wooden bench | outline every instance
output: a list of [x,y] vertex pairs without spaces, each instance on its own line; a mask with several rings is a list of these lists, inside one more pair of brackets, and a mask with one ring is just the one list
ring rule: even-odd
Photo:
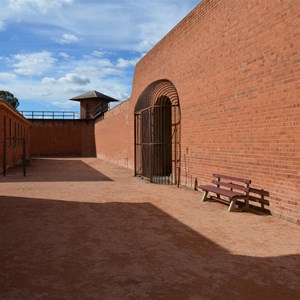
[[[212,181],[213,185],[201,185],[197,187],[204,191],[203,196],[201,200],[203,202],[209,200],[217,201],[228,204],[228,200],[221,198],[221,196],[225,197],[229,199],[229,207],[228,211],[233,212],[235,209],[236,201],[239,199],[244,200],[244,209],[249,210],[249,193],[251,181],[252,180],[240,178],[217,174],[213,174],[214,179]],[[215,196],[213,195],[208,196],[209,192],[215,194]]]

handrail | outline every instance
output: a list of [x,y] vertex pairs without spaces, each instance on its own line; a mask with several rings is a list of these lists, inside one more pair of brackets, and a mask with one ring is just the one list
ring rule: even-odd
[[69,119],[80,119],[80,115],[79,112],[69,111],[20,111],[20,112],[25,118],[30,119],[64,119],[62,120]]
[[92,114],[92,118],[95,118],[102,115],[107,111],[109,110],[109,103],[105,103],[107,104],[102,105],[104,104],[100,104],[93,110]]
[[96,108],[92,110],[86,111],[85,116],[80,116],[80,112],[70,111],[20,111],[20,112],[25,118],[30,119],[61,119],[65,120],[70,119],[94,119],[103,116],[103,114],[109,110],[109,103],[105,103],[105,104],[100,103],[100,104],[96,106]]

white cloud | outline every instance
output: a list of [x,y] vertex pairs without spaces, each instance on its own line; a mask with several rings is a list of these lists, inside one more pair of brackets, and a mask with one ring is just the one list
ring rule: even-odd
[[[90,90],[97,90],[118,99],[126,100],[130,95],[133,70],[135,64],[139,59],[140,54],[144,54],[168,32],[194,6],[199,3],[199,0],[157,0],[147,1],[125,0],[119,1],[103,0],[0,0],[1,13],[0,18],[0,37],[8,39],[6,44],[1,44],[0,73],[1,87],[14,93],[20,100],[22,107],[23,99],[31,99],[27,102],[34,103],[32,108],[39,107],[64,106],[67,99]],[[47,45],[48,51],[40,51],[42,45]],[[23,49],[22,53],[16,54],[17,49]],[[31,54],[33,48],[37,49]]]
[[40,75],[47,71],[51,69],[56,61],[56,59],[52,57],[51,53],[50,53],[46,51],[41,51],[43,52],[39,52],[28,54],[17,54],[13,56],[14,61],[16,61],[13,65],[15,73],[22,75]]
[[10,81],[16,79],[16,75],[11,73],[5,72],[0,72],[0,81]]
[[97,65],[100,67],[112,67],[113,65],[111,61],[112,60],[105,58],[107,59],[101,59],[97,60]]
[[[9,67],[8,71],[0,72],[0,81],[3,77],[4,88],[8,90],[12,90],[20,100],[21,107],[24,107],[23,99],[29,99],[30,103],[36,102],[37,105],[43,105],[45,109],[52,107],[51,109],[67,107],[66,100],[70,98],[91,90],[97,90],[103,93],[120,100],[125,100],[129,98],[131,87],[131,78],[126,77],[127,72],[132,72],[135,63],[140,57],[126,58],[123,57],[115,58],[117,53],[108,52],[99,53],[92,51],[89,54],[83,55],[79,58],[72,56],[66,51],[62,52],[58,52],[56,57],[51,53],[43,51],[39,52],[26,54],[18,54],[8,58],[4,56],[0,57],[0,63]],[[29,75],[38,74],[41,76],[20,76],[18,75]],[[133,54],[126,52],[127,57]],[[46,73],[41,71],[48,69]],[[7,78],[11,78],[10,82]],[[117,54],[121,55],[122,52]]]
[[120,58],[117,60],[117,62],[116,66],[122,68],[127,68],[131,66],[135,66],[138,61],[139,61],[139,58],[130,59],[126,59]]
[[124,75],[124,73],[116,68],[112,67],[96,67],[87,63],[88,64],[84,64],[84,62],[81,62],[75,69],[75,71],[81,74],[87,74],[90,76],[101,78],[104,78],[108,76],[118,76],[120,77]]
[[[91,90],[97,90],[103,93],[120,100],[125,100],[129,98],[131,87],[131,78],[126,77],[127,72],[132,72],[133,65],[139,59],[138,57],[129,59],[121,57],[115,58],[115,53],[96,53],[92,52],[83,56],[79,59],[68,54],[68,52],[57,52],[57,59],[51,53],[45,52],[26,54],[18,54],[9,59],[3,55],[0,59],[3,63],[19,72],[0,72],[0,81],[3,77],[6,90],[12,90],[16,96],[20,98],[21,108],[24,104],[23,99],[30,99],[31,103],[34,101],[39,105],[43,105],[45,109],[52,107],[51,109],[66,107],[65,101],[70,98]],[[21,74],[36,74],[40,71],[41,65],[46,66],[41,58],[46,60],[50,58],[50,62],[55,62],[48,71],[40,76],[17,76]],[[10,75],[11,81],[7,80]],[[127,57],[131,54],[126,53]],[[39,64],[39,68],[35,67]]]
[[153,47],[156,43],[156,41],[152,40],[144,40],[140,42],[137,46],[137,50],[141,52],[147,51]]
[[92,53],[93,56],[98,57],[102,57],[108,55],[112,54],[111,53],[110,51],[104,51],[94,50]]
[[71,58],[71,56],[64,52],[60,52],[58,55],[64,59],[67,60]]
[[123,72],[114,68],[106,68],[102,70],[101,69],[101,73],[104,75],[108,75],[121,76],[124,74]]
[[54,84],[58,81],[54,78],[50,77],[44,77],[41,81],[42,83],[49,84]]
[[72,34],[63,34],[61,38],[55,40],[59,43],[62,44],[69,44],[78,42],[80,39],[76,36]]
[[[35,24],[35,32],[43,31],[42,36],[51,38],[55,37],[63,42],[74,42],[80,32],[80,38],[88,42],[88,46],[95,49],[101,45],[105,50],[112,49],[147,51],[156,43],[177,23],[182,19],[199,0],[187,0],[183,1],[165,0],[140,1],[132,0],[115,1],[107,0],[96,1],[72,0],[1,0],[8,3],[7,8],[1,13],[0,20],[10,24],[16,21],[20,24],[21,22]],[[73,40],[71,37],[60,37],[64,33],[73,36]]]
[[[72,102],[67,100],[90,90],[96,90],[120,100],[127,100],[130,94],[130,90],[127,83],[117,77],[110,78],[112,77],[103,78],[94,76],[96,77],[91,78],[91,82],[87,85],[83,86],[59,82],[50,79],[38,81],[29,76],[21,79],[17,77],[15,80],[6,83],[3,89],[10,91],[19,99],[21,110],[47,110],[47,106],[51,110],[55,110],[55,107],[61,109],[67,109],[67,103]],[[74,110],[79,110],[78,103],[74,102]]]
[[51,104],[57,107],[64,109],[68,109],[72,108],[76,106],[78,106],[78,104],[74,102],[70,101],[64,101],[60,102],[58,101],[54,101],[52,102],[51,103]]
[[30,10],[36,11],[36,10],[40,12],[45,13],[49,10],[59,8],[65,5],[71,4],[75,1],[73,0],[9,0],[9,7],[13,10],[19,11]]
[[74,72],[78,74],[86,74],[87,76],[91,76],[101,78],[103,78],[111,75],[116,76],[123,76],[124,74],[111,59],[103,57],[99,58],[98,57],[94,57],[92,52],[92,55],[84,55],[82,59],[72,63],[69,66],[69,68],[73,68]]
[[59,82],[66,83],[70,83],[78,85],[85,85],[91,82],[89,78],[85,76],[72,73],[68,73],[70,74],[67,74],[63,77],[58,80]]
[[88,91],[88,89],[79,87],[65,87],[64,90],[64,92],[71,95],[75,95],[82,94]]
[[65,84],[85,85],[86,85],[90,83],[90,79],[88,77],[81,75],[80,75],[73,73],[69,73],[64,76],[57,79],[50,77],[44,77],[42,80],[43,83],[50,84],[58,84],[56,83]]

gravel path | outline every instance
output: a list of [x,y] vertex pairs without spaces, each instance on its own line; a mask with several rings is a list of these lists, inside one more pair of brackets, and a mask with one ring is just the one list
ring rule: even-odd
[[228,213],[226,206],[216,203],[200,203],[200,192],[172,186],[155,185],[134,177],[131,171],[95,158],[80,158],[52,159],[33,159],[26,178],[22,177],[22,169],[9,170],[6,178],[0,177],[1,194],[0,199],[0,299],[173,299],[300,299],[300,226],[269,216],[238,212]]

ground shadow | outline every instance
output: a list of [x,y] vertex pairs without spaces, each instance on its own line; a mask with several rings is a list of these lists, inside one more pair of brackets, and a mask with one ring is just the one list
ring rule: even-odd
[[300,267],[300,256],[296,255],[268,258],[262,258],[234,255],[207,238],[186,226],[150,203],[110,203],[98,204],[1,196],[0,204],[0,299],[7,299],[227,299],[296,299],[300,291],[299,271]]
[[69,159],[39,158],[35,158],[30,161],[30,163],[27,167],[27,176],[23,178],[22,167],[18,167],[14,168],[8,170],[6,177],[0,176],[0,181],[5,182],[59,182],[64,181],[68,182],[81,181],[112,181],[112,179],[95,169],[83,161],[78,159]]

